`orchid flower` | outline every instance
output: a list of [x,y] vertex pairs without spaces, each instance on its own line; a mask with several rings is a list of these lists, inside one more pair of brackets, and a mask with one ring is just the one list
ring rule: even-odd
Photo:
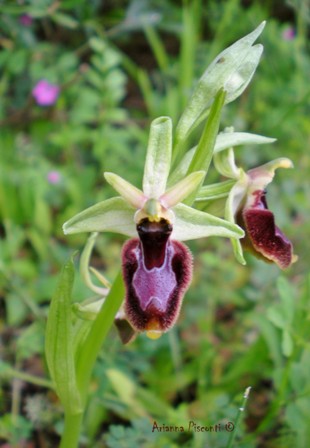
[[[192,207],[207,196],[222,197],[229,196],[228,203],[236,202],[233,195],[244,176],[237,167],[230,180],[214,186],[202,186],[213,156],[215,161],[223,156],[232,145],[247,143],[268,143],[273,139],[246,133],[218,133],[222,107],[239,96],[248,85],[257,67],[263,48],[260,44],[253,45],[265,26],[265,21],[252,32],[222,52],[209,66],[199,81],[176,127],[173,139],[171,118],[160,117],[152,121],[141,190],[113,172],[104,174],[106,180],[120,195],[99,203],[78,214],[65,223],[63,229],[66,234],[82,232],[116,232],[132,238],[124,244],[122,252],[122,273],[126,291],[124,304],[118,314],[116,321],[121,328],[126,318],[133,332],[146,332],[148,336],[155,338],[172,327],[177,319],[184,295],[191,281],[193,265],[191,253],[182,241],[215,236],[230,237],[240,261],[244,261],[238,240],[244,236],[244,231],[236,223],[235,216],[228,213],[226,220]],[[187,151],[188,137],[207,116],[207,121],[197,146]],[[84,277],[93,290],[87,266]],[[240,204],[246,196],[246,190],[242,190]]]
[[243,256],[242,247],[252,252],[253,254],[267,262],[273,262],[278,265],[281,269],[286,269],[297,260],[297,256],[293,254],[293,247],[290,241],[276,225],[274,214],[268,208],[266,198],[266,187],[273,180],[276,168],[293,168],[292,162],[286,158],[280,158],[269,162],[246,172],[235,165],[234,154],[232,147],[226,151],[220,154],[215,155],[214,161],[218,171],[223,175],[236,181],[229,193],[226,205],[225,218],[233,223],[237,223],[245,230],[245,237],[239,240],[232,240],[232,242],[237,259],[243,264],[246,264]]
[[183,297],[190,283],[192,275],[192,257],[189,250],[181,241],[196,239],[211,236],[220,236],[237,239],[243,236],[243,231],[235,224],[185,205],[181,202],[196,191],[205,175],[205,171],[197,171],[189,174],[168,189],[166,187],[170,169],[172,146],[172,125],[170,117],[161,117],[152,121],[144,171],[142,191],[114,173],[105,173],[105,178],[120,195],[96,204],[75,216],[65,223],[63,229],[66,234],[82,232],[96,232],[109,231],[119,233],[133,238],[125,243],[122,253],[123,276],[126,288],[125,309],[126,316],[132,327],[138,331],[146,331],[150,337],[154,337],[171,328],[177,319]]

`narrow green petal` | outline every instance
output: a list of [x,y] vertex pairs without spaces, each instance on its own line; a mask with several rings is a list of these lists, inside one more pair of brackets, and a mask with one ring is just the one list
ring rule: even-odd
[[170,170],[172,146],[172,120],[168,117],[159,117],[152,122],[150,132],[143,179],[143,193],[149,198],[153,198],[157,199],[165,192],[168,175]]
[[65,223],[63,226],[63,230],[65,234],[70,234],[84,232],[100,232],[107,231],[130,236],[137,236],[134,220],[134,209],[129,206],[123,198],[119,197],[115,197],[99,203],[87,209],[76,215]]
[[113,173],[105,172],[104,176],[107,181],[123,198],[127,202],[133,207],[137,209],[142,208],[146,200],[146,198],[142,191],[121,177]]
[[181,202],[187,197],[194,191],[196,190],[205,176],[205,171],[198,171],[192,173],[177,183],[163,194],[160,198],[160,202],[164,207],[169,208],[173,207],[180,202]]
[[183,241],[201,238],[211,236],[219,236],[231,238],[240,238],[244,236],[244,232],[239,226],[214,216],[187,206],[183,204],[178,204],[173,210],[176,217],[172,235],[172,238],[178,240]]

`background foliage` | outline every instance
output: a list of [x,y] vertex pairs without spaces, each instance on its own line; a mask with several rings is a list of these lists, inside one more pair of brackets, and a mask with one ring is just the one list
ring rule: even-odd
[[[247,131],[278,138],[275,144],[237,150],[238,162],[251,167],[281,156],[292,158],[295,170],[277,173],[276,181],[268,190],[269,206],[274,210],[279,225],[293,241],[300,260],[287,272],[279,274],[278,269],[248,256],[246,268],[236,263],[229,242],[213,238],[189,244],[195,256],[195,275],[178,323],[174,330],[155,342],[141,336],[128,346],[122,346],[115,331],[111,335],[96,366],[82,440],[86,447],[110,447],[224,447],[229,435],[226,431],[201,433],[152,432],[153,420],[160,425],[187,425],[189,420],[205,426],[235,419],[245,387],[252,386],[248,407],[236,437],[240,447],[306,447],[310,439],[310,396],[309,297],[310,293],[309,256],[310,189],[309,124],[309,6],[307,0],[275,1],[165,1],[137,0],[129,1],[27,0],[19,2],[0,0],[0,95],[0,351],[0,440],[3,446],[54,447],[62,430],[62,410],[50,386],[43,351],[46,314],[61,265],[76,248],[82,249],[87,235],[63,237],[61,224],[80,210],[112,195],[110,188],[103,180],[102,171],[114,171],[136,184],[140,183],[150,120],[159,115],[169,115],[176,121],[195,81],[217,53],[267,19],[268,24],[260,40],[265,46],[264,55],[251,85],[239,100],[225,108],[222,127],[234,125],[236,131]],[[112,234],[100,237],[93,260],[94,265],[112,279],[118,270],[123,239]],[[31,91],[41,78],[59,86],[60,94],[55,104],[44,108],[36,103]],[[84,300],[91,294],[77,276],[74,293],[75,300]],[[215,173],[209,172],[209,183],[216,180]]]

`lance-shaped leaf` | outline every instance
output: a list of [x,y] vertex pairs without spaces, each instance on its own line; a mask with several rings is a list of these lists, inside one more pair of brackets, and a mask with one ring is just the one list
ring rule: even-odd
[[[214,150],[214,154],[216,154],[231,147],[242,145],[263,144],[273,143],[276,139],[263,136],[256,134],[247,133],[241,132],[231,132],[225,131],[221,132],[217,135]],[[170,176],[168,184],[171,185],[175,183],[180,179],[184,177],[188,171],[188,170],[198,146],[195,146],[185,153],[185,154],[181,161]]]
[[113,173],[105,172],[104,176],[107,181],[123,198],[123,199],[133,207],[137,209],[142,208],[147,199],[143,192],[121,177]]
[[264,21],[251,33],[239,40],[219,54],[209,66],[200,79],[187,106],[178,123],[176,131],[176,141],[179,142],[184,140],[196,121],[209,107],[217,92],[222,88],[227,92],[225,103],[232,101],[244,91],[251,79],[255,71],[264,47],[260,45],[252,46],[255,41],[261,33],[265,25]]
[[118,233],[132,237],[137,235],[133,218],[134,216],[134,209],[126,203],[124,199],[120,197],[115,197],[101,202],[90,207],[76,215],[66,222],[63,226],[63,230],[65,234],[70,234],[84,232],[95,232],[108,231]]
[[177,204],[181,202],[187,197],[194,191],[198,188],[205,176],[205,171],[198,171],[194,172],[187,176],[165,192],[160,198],[161,204],[168,208],[173,207]]
[[221,113],[225,98],[225,91],[220,91],[217,95],[212,106],[207,122],[199,142],[188,169],[188,174],[194,171],[203,170],[207,172],[212,158],[217,135],[220,123]]
[[173,210],[175,214],[175,223],[172,235],[172,238],[176,240],[183,241],[201,238],[211,236],[219,236],[233,238],[241,238],[245,235],[243,231],[239,226],[201,211],[192,208],[183,204],[178,204]]
[[[222,108],[224,103],[225,96],[225,92],[219,91],[212,106],[209,117],[192,160],[189,166],[187,174],[191,173],[198,170],[203,170],[207,173],[212,159],[214,147],[215,144],[220,122]],[[199,186],[198,185],[196,190],[186,198],[185,203],[190,205],[194,202],[196,194],[203,182],[203,177]]]
[[80,413],[82,409],[81,397],[77,386],[74,354],[73,335],[71,312],[71,294],[74,277],[74,268],[73,263],[70,259],[63,268],[58,285],[50,306],[47,323],[45,349],[47,364],[58,395],[66,411],[71,414]]
[[150,132],[143,178],[143,193],[149,198],[153,198],[157,199],[165,192],[168,175],[170,170],[172,146],[172,120],[168,117],[159,117],[152,122]]

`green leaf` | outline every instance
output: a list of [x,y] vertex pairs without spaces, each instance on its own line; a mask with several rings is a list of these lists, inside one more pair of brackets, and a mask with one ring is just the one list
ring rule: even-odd
[[[206,124],[196,150],[190,164],[188,169],[187,174],[191,174],[193,172],[201,170],[205,171],[207,173],[212,159],[214,148],[219,127],[220,123],[221,113],[225,98],[225,91],[220,91],[217,95],[212,106],[209,117]],[[195,196],[196,192],[203,183],[203,178],[201,183],[193,193],[186,199],[185,203],[190,204],[195,201]]]
[[267,316],[270,321],[278,328],[283,329],[283,330],[287,328],[287,322],[284,315],[283,314],[283,310],[277,306],[272,306],[274,307],[269,308],[267,312]]
[[46,335],[45,350],[48,367],[58,395],[64,407],[65,411],[71,414],[76,414],[82,412],[82,406],[80,394],[77,387],[76,376],[73,342],[73,333],[71,311],[71,295],[74,278],[74,266],[71,259],[64,265],[55,294],[52,300],[49,311],[46,330]]
[[212,106],[207,122],[195,152],[188,169],[188,174],[195,171],[202,170],[207,172],[212,158],[218,132],[220,121],[222,108],[224,103],[225,97],[225,93],[222,89],[217,95]]
[[171,161],[172,141],[172,120],[168,117],[159,117],[152,122],[150,132],[143,178],[143,193],[149,198],[153,198],[157,199],[165,192],[167,180],[169,174]]
[[176,140],[177,144],[185,140],[192,127],[202,114],[210,107],[212,100],[220,89],[224,89],[227,93],[225,103],[232,101],[244,91],[251,79],[257,67],[263,48],[261,45],[252,46],[255,41],[262,31],[265,25],[264,21],[251,33],[239,40],[219,54],[209,66],[200,79],[187,106],[180,119],[176,131]]
[[291,356],[294,348],[293,341],[290,333],[287,329],[283,331],[282,340],[282,348],[283,354],[287,357]]
[[244,236],[244,232],[239,226],[214,216],[179,203],[173,210],[176,218],[172,236],[172,238],[181,241],[189,240],[212,236],[219,236],[233,238],[240,238]]
[[283,312],[285,313],[286,319],[289,324],[292,323],[294,317],[295,311],[295,295],[291,285],[289,284],[288,280],[284,277],[279,277],[277,281],[277,288],[281,299]]
[[119,272],[111,287],[110,291],[105,300],[98,314],[82,344],[79,345],[79,353],[77,353],[77,376],[79,388],[83,398],[83,402],[86,403],[89,381],[91,376],[92,370],[102,345],[114,321],[116,315],[123,301],[125,294],[125,289],[121,271]]
[[58,12],[56,12],[51,15],[52,20],[58,24],[65,27],[65,28],[74,29],[78,27],[79,23],[79,22],[70,16],[69,15]]
[[124,199],[120,197],[115,197],[96,204],[81,212],[66,222],[63,226],[63,230],[65,234],[70,234],[84,232],[97,232],[108,231],[118,233],[129,236],[136,236],[136,230],[134,220],[134,209],[128,205]]

